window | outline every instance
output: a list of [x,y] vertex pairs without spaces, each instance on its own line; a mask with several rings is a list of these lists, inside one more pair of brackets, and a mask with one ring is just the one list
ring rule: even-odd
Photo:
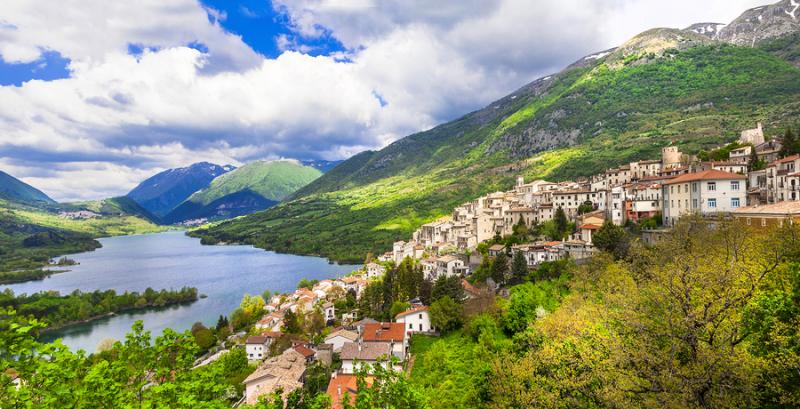
[[697,183],[695,182],[696,183],[692,183],[692,192],[697,192]]
[[716,208],[716,199],[714,198],[709,198],[707,202],[709,208]]
[[409,323],[409,329],[413,329],[413,324],[411,323]]
[[732,181],[731,184],[731,190],[734,191],[738,191],[740,186],[739,185],[739,181]]
[[762,218],[761,221],[761,225],[762,227],[766,227],[767,223],[767,222],[766,218]]
[[707,185],[707,190],[710,191],[715,191],[716,189],[716,182],[708,182]]
[[734,209],[739,207],[740,205],[740,199],[738,198],[731,198],[731,207],[734,208]]
[[423,318],[421,313],[420,315],[419,313],[419,319],[422,319]]
[[697,208],[697,199],[693,199],[692,202],[692,208],[695,209]]

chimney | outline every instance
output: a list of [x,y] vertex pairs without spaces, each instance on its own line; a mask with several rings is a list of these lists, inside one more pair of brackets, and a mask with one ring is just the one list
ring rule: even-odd
[[337,385],[337,393],[340,397],[342,394],[341,385]]

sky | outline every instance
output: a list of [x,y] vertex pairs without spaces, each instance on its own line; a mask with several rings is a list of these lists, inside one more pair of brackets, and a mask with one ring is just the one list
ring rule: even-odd
[[339,160],[368,149],[379,149],[406,135],[432,127],[482,107],[537,78],[550,74],[587,55],[613,47],[652,27],[684,27],[697,22],[729,22],[746,9],[764,4],[770,0],[458,0],[433,2],[418,0],[151,0],[129,1],[87,0],[4,0],[0,10],[0,168],[61,201],[87,200],[122,195],[153,173],[201,161],[238,165],[254,160],[283,158]]

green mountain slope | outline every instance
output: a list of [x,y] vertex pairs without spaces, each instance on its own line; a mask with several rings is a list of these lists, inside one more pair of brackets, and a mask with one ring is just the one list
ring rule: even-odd
[[455,205],[490,191],[509,188],[516,174],[558,180],[588,175],[633,160],[656,157],[662,147],[674,142],[689,154],[737,139],[738,132],[762,120],[774,135],[800,115],[800,70],[779,57],[779,52],[723,44],[698,34],[677,30],[661,29],[645,32],[614,51],[585,58],[556,75],[538,80],[489,106],[454,121],[402,139],[379,151],[359,154],[296,193],[291,200],[266,211],[198,232],[207,243],[240,241],[279,251],[324,255],[339,260],[361,260],[366,252],[385,252],[393,240],[404,239],[420,224],[450,212]]
[[190,196],[187,200],[195,203],[208,204],[215,200],[227,195],[248,189],[260,195],[269,200],[280,201],[323,174],[320,170],[291,161],[257,161],[243,166],[235,170],[214,179],[208,188],[199,191]]
[[36,205],[48,205],[55,204],[55,201],[39,190],[25,183],[0,170],[0,199],[21,203]]
[[250,163],[214,179],[208,187],[192,194],[189,198],[162,218],[168,224],[204,218],[212,220],[226,219],[253,213],[270,207],[324,174],[318,169],[293,161],[279,160],[281,161],[259,161]]

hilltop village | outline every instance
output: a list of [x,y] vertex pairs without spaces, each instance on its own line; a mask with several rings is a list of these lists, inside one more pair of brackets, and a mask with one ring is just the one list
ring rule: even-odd
[[[592,237],[606,225],[636,226],[643,241],[655,241],[681,217],[689,214],[732,218],[748,225],[771,225],[800,216],[800,154],[786,156],[779,140],[765,140],[762,125],[742,132],[739,141],[713,151],[710,156],[727,156],[719,161],[683,154],[676,146],[663,147],[661,158],[634,162],[582,180],[555,183],[542,180],[527,182],[520,176],[512,190],[485,195],[455,208],[451,215],[421,226],[408,241],[395,242],[392,250],[366,262],[363,268],[344,277],[316,282],[302,282],[294,293],[272,295],[263,305],[263,313],[248,332],[231,336],[244,344],[247,358],[259,368],[244,380],[245,392],[242,402],[255,405],[261,397],[280,395],[283,400],[304,385],[309,373],[322,369],[330,377],[326,390],[336,408],[342,408],[344,399],[354,400],[357,393],[357,372],[372,373],[376,367],[412,373],[413,361],[410,346],[413,334],[435,335],[448,317],[430,304],[435,294],[444,294],[461,304],[477,303],[487,294],[503,296],[504,284],[511,281],[516,258],[523,257],[525,272],[562,259],[580,263],[596,252]],[[375,311],[365,311],[377,292],[383,291],[390,271],[394,282],[406,280],[403,274],[417,274],[418,289],[405,293],[408,299],[395,299],[391,311],[381,313],[392,320],[374,320]],[[487,260],[504,257],[506,278],[477,278],[473,273],[483,268]],[[502,238],[517,237],[522,229],[538,240],[514,242]]]

